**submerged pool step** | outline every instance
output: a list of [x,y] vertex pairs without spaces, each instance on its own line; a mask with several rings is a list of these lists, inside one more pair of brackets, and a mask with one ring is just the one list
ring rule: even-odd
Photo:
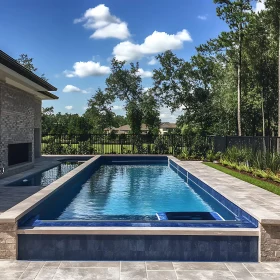
[[163,212],[161,213],[156,213],[158,220],[174,220],[179,221],[177,220],[191,221],[195,221],[193,220],[200,221],[224,221],[224,219],[216,212]]

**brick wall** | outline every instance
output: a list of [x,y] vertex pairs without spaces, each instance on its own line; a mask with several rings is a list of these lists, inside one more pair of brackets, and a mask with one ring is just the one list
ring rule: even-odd
[[17,234],[16,232],[17,228],[17,224],[13,223],[0,223],[0,259],[17,259]]
[[41,128],[41,100],[36,99],[33,95],[0,81],[0,144],[0,161],[4,163],[7,169],[8,161],[8,144],[25,143],[32,143],[32,163],[34,160],[34,128]]
[[260,225],[261,236],[260,237],[260,253],[261,253],[260,257],[260,261],[263,262],[271,262],[271,261],[275,262],[279,262],[280,260],[280,226],[268,225]]

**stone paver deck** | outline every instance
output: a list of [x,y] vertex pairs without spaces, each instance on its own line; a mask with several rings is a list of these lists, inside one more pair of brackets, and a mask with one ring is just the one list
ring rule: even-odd
[[20,261],[0,261],[0,280],[17,280],[22,279],[29,280],[33,279],[38,280],[74,280],[79,279],[86,280],[90,279],[109,280],[174,280],[178,279],[183,280],[248,280],[258,279],[261,280],[280,279],[280,263],[199,263],[177,262],[79,262],[46,262],[40,261],[36,262]]

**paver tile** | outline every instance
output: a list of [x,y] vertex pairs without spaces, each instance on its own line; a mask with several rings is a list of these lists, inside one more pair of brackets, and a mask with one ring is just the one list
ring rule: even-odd
[[147,270],[174,270],[174,268],[172,262],[146,262],[146,266]]
[[37,276],[40,271],[41,270],[27,270],[24,272],[23,273],[19,279],[22,280],[32,280],[36,279]]
[[145,262],[121,262],[121,272],[126,272],[138,270],[142,270],[146,271],[146,267]]
[[147,275],[146,271],[142,270],[136,270],[134,271],[129,271],[121,272],[120,275],[120,280],[147,280]]
[[280,263],[245,263],[244,266],[252,273],[265,272],[269,272],[280,273]]
[[261,280],[279,280],[280,278],[280,273],[252,273],[252,275],[256,278],[254,279]]
[[228,271],[228,269],[224,263],[213,263],[201,262],[197,263],[191,262],[173,262],[174,269],[177,271],[182,270],[213,270],[224,271]]
[[148,280],[177,280],[177,277],[175,271],[148,271],[147,270]]
[[0,279],[3,280],[18,280],[22,273],[22,272],[17,271],[17,272],[6,271],[4,272],[0,272]]
[[60,268],[71,267],[81,267],[79,268],[88,267],[97,267],[102,268],[115,267],[119,268],[120,266],[120,262],[109,262],[103,261],[105,262],[99,261],[101,262],[95,261],[97,262],[93,261],[69,261],[65,262],[66,261],[62,262],[61,261]]
[[242,263],[226,263],[226,265],[228,268],[233,274],[237,280],[253,280],[254,278],[250,272],[246,269]]
[[46,262],[42,261],[37,261],[39,262],[33,261],[31,262],[30,262],[27,268],[27,270],[33,270],[40,269],[44,266]]
[[56,268],[42,268],[39,272],[35,279],[38,280],[48,280],[53,279],[54,276],[57,270]]
[[236,280],[235,278],[230,271],[176,271],[177,276],[178,280]]
[[61,262],[59,261],[47,261],[49,262],[45,262],[44,267],[48,267],[57,268],[60,266]]
[[119,280],[119,268],[83,268],[73,267],[71,268],[59,268],[56,273],[53,279],[54,280],[74,280],[78,279],[85,280]]
[[8,261],[8,262],[3,261],[3,263],[1,260],[0,265],[0,273],[3,272],[7,272],[11,271],[15,272],[20,271],[22,272],[28,267],[29,263],[30,262],[18,262],[16,261],[12,262]]

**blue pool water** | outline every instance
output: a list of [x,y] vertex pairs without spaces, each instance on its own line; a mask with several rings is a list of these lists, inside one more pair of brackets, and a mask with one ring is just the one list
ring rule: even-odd
[[60,212],[55,219],[60,220],[156,220],[156,213],[161,212],[218,212],[225,220],[234,220],[235,218],[233,214],[225,208],[212,197],[199,188],[195,189],[187,185],[183,179],[179,176],[165,164],[128,165],[116,164],[114,165],[103,165],[96,171],[92,175],[77,191],[69,200],[69,202]]
[[75,168],[79,165],[77,161],[66,161],[64,162],[63,162],[57,166],[47,170],[40,172],[37,173],[31,176],[28,176],[20,180],[15,181],[7,185],[10,186],[40,186],[44,187],[50,184],[66,174]]

